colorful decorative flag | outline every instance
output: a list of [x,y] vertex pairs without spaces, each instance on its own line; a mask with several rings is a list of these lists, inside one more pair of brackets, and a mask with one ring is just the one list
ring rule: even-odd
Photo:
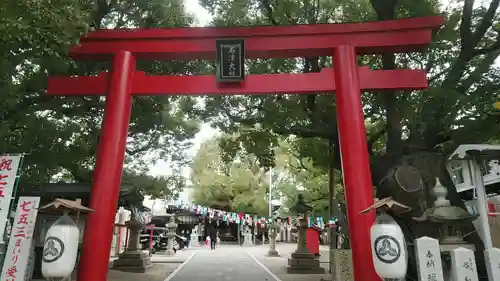
[[194,212],[199,215],[206,216],[213,218],[221,219],[224,221],[235,222],[241,224],[246,224],[251,226],[257,224],[262,224],[266,225],[268,221],[271,222],[271,218],[268,219],[264,217],[260,217],[260,221],[257,216],[252,215],[243,213],[231,213],[218,210],[191,203],[183,202],[182,200],[178,200],[169,204],[174,204],[177,208]]

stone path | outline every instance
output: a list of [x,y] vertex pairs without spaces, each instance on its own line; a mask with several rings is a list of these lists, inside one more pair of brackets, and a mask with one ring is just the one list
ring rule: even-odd
[[[152,256],[153,267],[146,274],[128,273],[110,270],[108,276],[108,281],[202,281],[270,281],[319,281],[332,280],[329,274],[316,274],[312,275],[302,274],[286,274],[285,269],[287,259],[296,248],[295,244],[278,243],[276,247],[281,257],[267,257],[269,245],[258,245],[247,247],[223,244],[214,251],[203,247],[198,247],[177,252],[175,256],[167,256],[161,253]],[[321,245],[320,250],[322,255],[320,259],[322,267],[328,268],[328,247]]]
[[281,281],[273,276],[273,275],[250,255],[247,248],[235,245],[221,245],[218,249],[214,250],[204,249],[197,250],[195,255],[189,261],[184,264],[177,270],[172,273],[165,281],[194,281],[198,280],[209,281],[220,281],[224,280],[245,281]]
[[[148,270],[146,273],[133,273],[123,272],[115,270],[109,270],[107,278],[107,281],[163,281],[181,265],[178,263],[155,263]],[[76,281],[76,278],[71,279]]]
[[[330,274],[290,274],[286,273],[285,268],[291,253],[295,251],[297,247],[296,244],[279,243],[275,246],[281,257],[268,257],[267,254],[269,247],[268,245],[258,245],[253,247],[249,247],[247,251],[276,276],[283,281],[321,281],[332,280]],[[320,265],[325,268],[326,272],[328,272],[328,247],[322,245],[320,248],[321,257],[320,258]]]

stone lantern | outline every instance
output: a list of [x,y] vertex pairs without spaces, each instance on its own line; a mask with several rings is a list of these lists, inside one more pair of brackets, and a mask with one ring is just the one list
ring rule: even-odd
[[322,274],[325,272],[324,268],[320,267],[320,263],[318,258],[308,250],[307,245],[306,234],[308,226],[308,213],[312,211],[312,209],[305,201],[301,193],[297,198],[297,202],[295,207],[295,211],[297,215],[298,225],[298,242],[296,251],[291,254],[291,258],[288,259],[288,265],[286,268],[286,273],[297,274]]
[[269,247],[268,256],[271,256],[276,257],[280,255],[276,249],[276,238],[279,232],[280,228],[280,226],[276,218],[273,218],[272,222],[269,226],[269,236],[270,240],[269,243]]
[[295,208],[297,216],[298,224],[297,222],[298,234],[298,238],[297,249],[294,253],[306,254],[310,254],[306,244],[306,233],[308,226],[308,214],[312,209],[304,200],[303,195],[299,194],[297,198],[297,202]]
[[150,255],[143,252],[140,246],[140,235],[143,225],[137,218],[133,217],[125,224],[127,228],[129,233],[128,244],[126,249],[124,253],[120,254],[119,258],[113,262],[113,268],[121,271],[130,272],[143,273],[147,271],[151,266],[151,259]]
[[176,235],[176,229],[178,225],[175,223],[175,219],[174,215],[170,215],[172,216],[169,216],[169,221],[166,225],[167,231],[166,236],[168,239],[167,243],[167,247],[166,254],[169,255],[174,255],[175,253],[173,246],[173,240],[175,239]]

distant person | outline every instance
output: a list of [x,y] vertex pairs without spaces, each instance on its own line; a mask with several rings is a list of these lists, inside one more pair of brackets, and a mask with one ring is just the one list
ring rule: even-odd
[[185,247],[188,248],[189,248],[190,244],[191,237],[190,235],[190,231],[188,230],[186,230],[184,237],[186,238],[185,243]]
[[217,242],[217,230],[216,225],[215,223],[211,223],[209,227],[209,233],[211,248],[213,250],[215,250]]

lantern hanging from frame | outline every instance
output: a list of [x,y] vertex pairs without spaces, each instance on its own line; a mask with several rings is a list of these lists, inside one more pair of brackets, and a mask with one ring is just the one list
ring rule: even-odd
[[376,211],[377,215],[375,223],[370,227],[370,236],[372,248],[372,254],[375,271],[382,279],[399,280],[404,280],[407,272],[408,264],[408,260],[407,247],[403,233],[400,227],[392,217],[385,212],[390,209],[395,213],[401,213],[410,210],[410,208],[393,200],[390,196],[381,200],[376,199],[374,204],[360,213],[366,213],[372,210]]
[[71,213],[75,213],[78,221],[81,212],[93,212],[93,210],[81,205],[79,200],[74,201],[56,198],[56,200],[38,209],[43,212],[63,215],[55,221],[48,230],[45,236],[42,260],[42,273],[45,278],[50,281],[56,281],[63,280],[69,277],[75,268],[78,251],[80,231],[77,225],[69,215]]

